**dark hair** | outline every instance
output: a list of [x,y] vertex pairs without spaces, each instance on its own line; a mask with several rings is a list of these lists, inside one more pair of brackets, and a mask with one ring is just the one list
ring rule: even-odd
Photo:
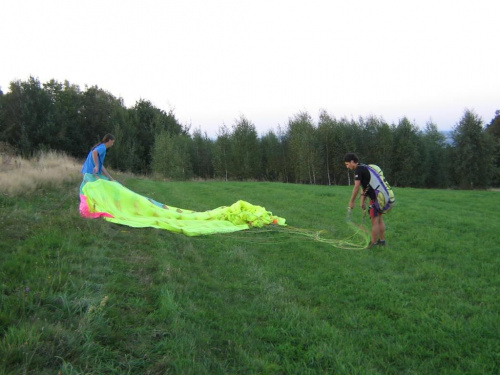
[[114,140],[116,138],[113,135],[108,133],[109,134],[106,134],[103,138],[101,143],[106,143],[110,140]]
[[359,160],[356,154],[352,153],[347,153],[344,158],[344,162],[348,162],[353,161],[357,163],[359,162]]
[[108,133],[103,137],[102,141],[94,145],[91,149],[92,150],[94,149],[101,144],[106,143],[110,140],[115,140],[115,138],[112,134]]

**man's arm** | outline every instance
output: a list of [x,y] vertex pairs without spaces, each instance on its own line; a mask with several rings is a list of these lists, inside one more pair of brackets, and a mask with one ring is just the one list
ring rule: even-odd
[[[354,208],[355,201],[360,189],[361,181],[359,180],[355,180],[354,187],[353,189],[351,198],[349,202],[349,208],[352,209]],[[364,201],[363,202],[364,204]]]
[[107,170],[103,165],[101,171],[111,180],[109,181],[114,181],[114,180],[110,175]]
[[366,209],[365,203],[366,197],[365,193],[364,195],[363,193],[361,196],[361,209],[364,210]]
[[98,152],[95,148],[92,152],[92,156],[94,163],[94,165],[93,174],[97,174],[99,169],[98,158]]

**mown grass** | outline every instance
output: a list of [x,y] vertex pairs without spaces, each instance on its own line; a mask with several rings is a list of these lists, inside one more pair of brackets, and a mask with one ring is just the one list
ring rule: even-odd
[[[500,326],[498,234],[500,227],[497,211],[500,201],[499,192],[396,189],[398,204],[386,218],[388,247],[359,251],[342,250],[287,231],[252,230],[228,235],[189,237],[154,229],[135,229],[98,220],[83,220],[78,215],[78,182],[61,186],[40,189],[33,193],[0,197],[0,278],[0,373],[13,374],[202,374],[491,374],[500,372]],[[350,230],[344,220],[351,188],[267,183],[205,182],[159,182],[122,176],[121,181],[133,191],[180,208],[204,210],[230,204],[240,198],[262,206],[287,219],[289,226],[316,230],[325,229],[333,237],[347,236]],[[361,213],[357,210],[355,220],[361,222]]]

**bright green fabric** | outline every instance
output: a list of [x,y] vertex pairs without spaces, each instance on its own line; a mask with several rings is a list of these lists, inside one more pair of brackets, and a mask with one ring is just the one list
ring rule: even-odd
[[82,184],[81,192],[86,198],[89,213],[101,213],[113,216],[102,215],[108,221],[133,227],[152,227],[192,236],[234,232],[247,229],[251,227],[261,227],[271,224],[285,226],[285,219],[273,215],[263,207],[254,205],[244,201],[240,200],[230,206],[225,206],[202,212],[198,212],[165,205],[131,191],[120,184],[103,179],[91,179],[86,176],[86,181]]

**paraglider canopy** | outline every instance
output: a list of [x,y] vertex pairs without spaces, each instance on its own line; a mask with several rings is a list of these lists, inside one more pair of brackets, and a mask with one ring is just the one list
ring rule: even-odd
[[158,202],[150,198],[138,194],[128,189],[116,181],[111,181],[100,175],[85,174],[80,189],[80,213],[83,218],[96,218],[101,217],[108,221],[132,227],[152,227],[192,236],[206,235],[220,233],[229,233],[248,229],[252,227],[260,228],[267,225],[287,226],[285,219],[274,215],[263,207],[240,200],[228,206],[219,207],[211,210],[200,212],[186,209],[182,209]]

